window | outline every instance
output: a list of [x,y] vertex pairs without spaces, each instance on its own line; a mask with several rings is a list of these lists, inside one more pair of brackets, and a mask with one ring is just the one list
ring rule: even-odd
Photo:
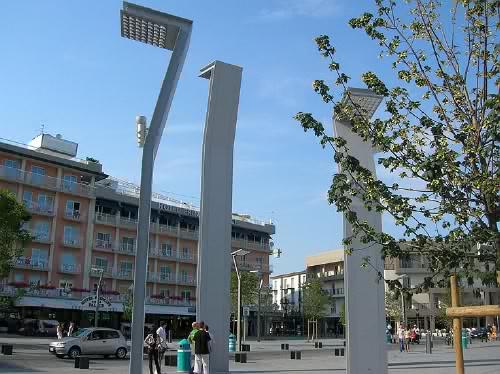
[[172,245],[169,243],[162,243],[161,246],[161,252],[162,256],[166,256],[171,257],[172,255]]
[[292,278],[291,281],[291,287],[294,288],[294,278]]
[[127,237],[122,237],[122,249],[128,251],[132,251],[134,250],[135,238]]
[[46,171],[45,170],[43,167],[36,166],[32,166],[31,168],[32,176],[32,182],[36,184],[41,184],[44,182],[45,178]]
[[49,222],[45,221],[37,221],[36,223],[35,221],[34,234],[35,238],[39,240],[48,240],[49,238]]
[[96,238],[96,246],[100,248],[110,248],[112,247],[112,243],[111,234],[109,233],[104,233],[98,232]]
[[188,274],[186,270],[182,270],[180,274],[181,280],[181,281],[186,282],[188,281]]
[[160,289],[160,292],[159,293],[163,298],[168,299],[170,296],[170,290],[168,289]]
[[80,218],[80,203],[72,200],[67,200],[66,205],[65,215],[72,218]]
[[15,273],[14,278],[15,282],[23,282],[24,280],[24,274],[22,273]]
[[160,269],[160,279],[163,280],[169,280],[171,272],[170,267],[166,266],[161,266]]
[[183,300],[190,300],[191,296],[191,291],[187,290],[185,290],[181,292],[181,296]]
[[182,251],[182,258],[185,259],[189,259],[190,257],[189,252],[189,248],[183,248]]
[[20,176],[20,166],[18,161],[16,160],[5,160],[4,163],[6,175],[7,177],[14,178]]
[[63,186],[64,190],[69,191],[76,191],[77,177],[73,175],[64,175],[63,180]]
[[108,259],[106,258],[100,257],[96,257],[95,260],[95,266],[102,269],[106,270],[108,267]]
[[29,284],[33,286],[40,286],[41,282],[41,280],[40,275],[36,274],[31,274],[29,280]]
[[33,195],[32,191],[26,191],[26,189],[23,193],[23,202],[26,206],[31,207],[31,204],[33,200]]
[[53,196],[49,196],[45,194],[40,194],[42,193],[38,194],[38,204],[40,209],[44,211],[51,211],[53,210],[54,198]]
[[122,275],[126,275],[131,274],[133,269],[133,265],[132,262],[129,262],[124,261],[120,262],[120,272]]
[[120,338],[119,333],[117,331],[113,331],[107,330],[108,331],[104,331],[105,335],[105,339],[116,339]]
[[75,244],[75,245],[79,243],[79,236],[80,238],[79,228],[74,226],[64,226],[64,242],[67,244]]
[[95,330],[97,331],[93,331],[90,337],[90,340],[103,340],[107,338],[107,331],[103,330]]
[[76,271],[76,260],[75,255],[74,255],[70,253],[63,253],[61,257],[61,270],[65,271],[74,272]]
[[45,249],[39,249],[33,248],[32,251],[31,262],[33,266],[44,267],[45,267],[48,261],[48,251]]

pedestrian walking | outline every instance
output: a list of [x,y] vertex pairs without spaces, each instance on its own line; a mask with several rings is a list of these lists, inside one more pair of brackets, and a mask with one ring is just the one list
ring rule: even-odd
[[156,330],[153,330],[153,333],[148,335],[144,341],[148,348],[149,364],[150,374],[154,374],[153,367],[153,360],[156,368],[156,374],[161,374],[161,367],[159,363],[159,351],[161,344],[162,340],[158,335]]
[[163,363],[163,358],[165,353],[167,349],[166,329],[166,324],[165,322],[161,322],[159,327],[156,331],[158,335],[161,339],[162,340],[161,344],[159,348],[159,361]]
[[61,323],[59,323],[57,327],[57,331],[56,329],[58,340],[64,339],[63,338],[63,327]]
[[209,374],[209,360],[210,348],[209,350],[210,338],[211,340],[209,333],[204,329],[205,325],[203,321],[199,323],[199,330],[195,334],[193,339],[195,348],[195,358],[194,373],[201,374]]
[[67,335],[68,337],[72,336],[73,333],[75,329],[75,326],[73,322],[70,322],[70,326],[69,324]]
[[411,332],[411,331],[409,328],[405,330],[405,334],[404,338],[405,344],[405,348],[406,352],[409,352],[410,350]]
[[405,348],[405,331],[403,326],[402,323],[399,327],[398,331],[398,335],[400,351],[402,353]]

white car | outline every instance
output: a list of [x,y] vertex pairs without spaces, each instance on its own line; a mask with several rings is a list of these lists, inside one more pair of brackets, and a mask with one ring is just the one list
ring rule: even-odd
[[81,355],[102,355],[106,357],[113,355],[120,359],[124,359],[128,353],[127,343],[124,337],[120,331],[108,328],[85,328],[79,330],[71,336],[49,343],[49,352],[62,359],[66,355],[71,358],[75,358]]

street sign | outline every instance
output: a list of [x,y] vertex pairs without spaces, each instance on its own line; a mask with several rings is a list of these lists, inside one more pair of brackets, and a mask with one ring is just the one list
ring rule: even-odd
[[243,309],[243,316],[248,317],[250,314],[250,308],[248,306],[244,306]]

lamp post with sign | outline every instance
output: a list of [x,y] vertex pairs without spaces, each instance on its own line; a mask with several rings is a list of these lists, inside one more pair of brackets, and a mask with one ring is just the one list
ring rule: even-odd
[[93,273],[97,273],[99,274],[99,278],[96,291],[95,313],[95,327],[98,327],[99,317],[99,313],[100,295],[102,280],[104,269],[102,268],[96,267],[92,267],[91,270]]

